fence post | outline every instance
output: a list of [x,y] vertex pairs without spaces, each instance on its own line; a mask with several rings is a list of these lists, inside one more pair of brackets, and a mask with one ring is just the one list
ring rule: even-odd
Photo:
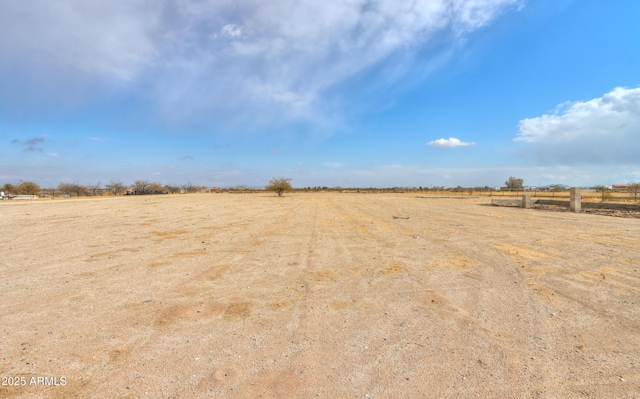
[[522,197],[522,208],[529,209],[531,208],[531,196],[527,194],[524,194]]
[[578,213],[581,212],[581,189],[577,187],[572,187],[570,190],[570,211]]

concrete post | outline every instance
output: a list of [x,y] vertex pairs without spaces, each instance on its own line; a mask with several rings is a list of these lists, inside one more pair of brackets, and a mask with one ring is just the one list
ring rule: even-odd
[[577,213],[581,212],[581,189],[577,187],[572,187],[570,190],[570,211],[573,212],[577,212]]
[[530,195],[523,195],[522,198],[522,208],[529,209],[531,208],[531,204],[532,204]]

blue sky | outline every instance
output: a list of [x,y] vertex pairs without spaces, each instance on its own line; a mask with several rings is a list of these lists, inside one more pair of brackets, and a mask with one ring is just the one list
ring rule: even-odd
[[264,186],[272,176],[290,176],[295,187],[318,186],[366,187],[399,186],[500,186],[510,176],[522,177],[527,185],[587,185],[640,182],[640,2],[629,0],[606,2],[599,0],[273,0],[237,0],[23,1],[0,0],[0,184],[30,180],[48,188],[70,180],[85,184],[118,180],[128,183],[141,179],[178,184],[189,182],[211,186]]

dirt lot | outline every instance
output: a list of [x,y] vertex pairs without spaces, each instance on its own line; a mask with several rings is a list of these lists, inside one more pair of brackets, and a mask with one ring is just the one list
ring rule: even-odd
[[5,383],[24,376],[26,385],[0,387],[0,397],[101,398],[309,398],[640,398],[640,220],[591,215],[481,206],[491,199],[423,199],[401,194],[298,194],[279,198],[266,194],[206,194],[0,203],[0,375]]

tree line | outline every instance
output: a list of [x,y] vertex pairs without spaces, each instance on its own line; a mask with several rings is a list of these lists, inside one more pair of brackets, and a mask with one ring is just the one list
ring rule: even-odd
[[[83,196],[114,195],[134,194],[138,195],[153,194],[195,193],[209,190],[207,186],[199,186],[189,182],[180,185],[170,184],[164,184],[147,180],[136,180],[132,185],[125,185],[122,181],[112,180],[103,186],[100,182],[93,184],[81,184],[77,182],[62,182],[55,188],[42,188],[36,183],[29,181],[21,181],[15,185],[6,182],[0,189],[7,195],[45,195],[77,197]],[[397,187],[382,189],[369,189],[395,192],[416,191],[440,191],[463,192],[490,192],[495,190],[489,186],[466,187],[458,186],[453,188],[439,186],[435,187],[403,188]],[[265,188],[266,191],[272,191],[281,196],[288,191],[294,191],[290,183],[291,178],[277,177],[272,179]],[[510,191],[519,191],[525,189],[523,179],[511,176],[505,183],[503,189]],[[295,189],[303,191],[343,191],[342,187],[317,187]],[[593,187],[596,191],[601,192],[603,201],[611,197],[611,189],[603,185],[598,185]],[[633,193],[635,201],[640,191],[640,183],[629,184],[627,191]],[[246,185],[238,185],[228,191],[233,192],[240,192],[251,191]],[[563,191],[562,186],[556,185],[547,190],[555,192]]]
[[136,180],[132,185],[126,185],[122,182],[117,180],[112,180],[103,186],[100,182],[93,184],[81,184],[77,182],[60,182],[56,188],[42,188],[36,183],[29,181],[20,181],[17,185],[7,183],[0,187],[1,192],[2,190],[7,195],[40,195],[45,191],[51,194],[63,196],[95,196],[108,194],[113,195],[135,194],[140,195],[146,194],[193,193],[208,189],[208,187],[196,185],[189,182],[180,185],[166,184],[145,180]]

